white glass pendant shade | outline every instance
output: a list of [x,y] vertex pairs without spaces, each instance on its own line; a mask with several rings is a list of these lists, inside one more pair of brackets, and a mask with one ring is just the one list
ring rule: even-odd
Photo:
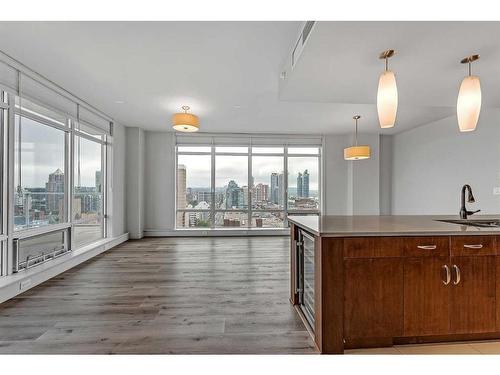
[[369,159],[371,155],[371,153],[370,146],[364,145],[360,145],[362,146],[352,146],[344,149],[344,159],[347,160],[358,160]]
[[398,95],[395,75],[392,71],[386,70],[380,75],[377,96],[377,106],[379,122],[381,128],[389,128],[394,126],[396,118],[398,102]]
[[481,106],[481,95],[480,80],[478,76],[468,75],[470,76],[465,77],[461,84],[457,101],[457,113],[459,128],[461,132],[467,132],[475,130],[479,117]]

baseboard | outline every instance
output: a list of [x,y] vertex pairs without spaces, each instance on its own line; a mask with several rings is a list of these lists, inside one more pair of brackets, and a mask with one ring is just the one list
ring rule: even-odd
[[21,272],[3,277],[0,277],[0,303],[10,299],[72,268],[122,243],[128,240],[128,232],[116,237],[102,240],[96,243],[86,246],[62,256],[54,260]]
[[238,228],[224,229],[211,229],[180,229],[176,230],[166,229],[148,229],[144,230],[144,237],[196,237],[229,236],[227,237],[236,236],[289,236],[291,231],[287,228],[279,229],[266,229],[260,228],[242,229]]

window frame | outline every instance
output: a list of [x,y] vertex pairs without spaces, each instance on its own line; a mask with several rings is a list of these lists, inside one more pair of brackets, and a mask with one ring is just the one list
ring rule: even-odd
[[[71,188],[70,183],[70,179],[68,171],[69,163],[69,155],[71,152],[70,138],[71,130],[69,124],[70,120],[68,115],[66,118],[66,125],[62,126],[59,122],[53,122],[44,116],[38,116],[31,111],[27,112],[22,110],[22,98],[21,101],[21,107],[19,107],[13,102],[13,124],[12,128],[13,132],[12,136],[15,144],[16,115],[21,123],[23,117],[40,124],[64,132],[64,176],[65,181],[64,198],[65,222],[63,223],[45,225],[41,227],[30,227],[18,229],[12,228],[12,233],[17,235],[16,239],[21,237],[19,234],[26,231],[34,236],[41,234],[50,232],[55,228],[67,228],[71,226],[70,220],[70,215],[68,203]],[[12,183],[14,184],[16,168],[15,167],[15,157],[12,164],[13,172],[13,179]],[[14,205],[12,201],[8,203],[14,207]],[[48,109],[55,112],[53,109],[47,108]],[[13,95],[13,99],[15,102],[15,98]],[[14,189],[16,188],[15,184]]]
[[[226,143],[215,143],[212,139],[212,143],[194,143],[176,142],[174,147],[175,161],[174,179],[175,201],[174,220],[175,226],[175,230],[205,230],[209,229],[216,230],[232,230],[236,229],[247,230],[273,230],[277,231],[285,229],[288,225],[288,215],[304,214],[313,215],[320,215],[322,208],[323,201],[322,190],[322,157],[323,149],[322,145],[292,144],[282,144],[284,143],[270,144]],[[178,198],[178,177],[179,155],[211,155],[211,161],[210,169],[211,173],[211,186],[209,186],[212,201],[211,208],[203,210],[185,209],[179,209],[177,206]],[[246,209],[242,208],[230,209],[220,209],[215,207],[216,188],[215,184],[216,162],[216,155],[233,156],[247,156],[248,160],[247,173],[247,182],[248,190],[247,195],[248,206]],[[259,157],[283,157],[283,178],[284,182],[283,197],[283,208],[273,209],[257,209],[253,208],[252,193],[252,178],[253,156]],[[289,159],[295,157],[316,157],[318,161],[318,208],[313,210],[289,209],[288,204],[288,165]],[[178,226],[177,221],[177,214],[186,212],[208,212],[210,219],[210,227],[186,227]],[[242,213],[247,213],[247,225],[233,228],[216,226],[215,219],[217,213],[223,213],[225,212]],[[256,227],[252,225],[253,213],[268,213],[283,213],[284,217],[283,223],[283,227],[276,227],[268,228]],[[217,147],[247,147],[247,153],[217,151]],[[269,148],[275,147],[283,148],[283,152],[253,153],[253,147],[260,148],[264,147]],[[306,153],[288,153],[289,148],[313,148],[319,151],[308,154]],[[197,147],[204,148],[208,151],[178,151],[183,147]],[[207,148],[211,148],[209,152]]]
[[85,121],[82,121],[86,127],[90,127],[96,130],[101,130],[103,133],[100,139],[86,132],[79,131],[79,121],[75,119],[70,119],[71,137],[71,149],[70,154],[71,162],[70,167],[71,193],[68,204],[71,228],[71,247],[74,248],[76,244],[75,241],[75,227],[80,226],[74,222],[73,211],[73,200],[75,196],[75,189],[76,185],[75,180],[75,157],[74,152],[76,149],[75,143],[76,137],[80,137],[94,143],[100,144],[101,150],[101,221],[100,225],[101,229],[101,237],[97,240],[92,242],[80,244],[80,247],[86,246],[103,239],[107,238],[108,234],[108,207],[107,203],[108,183],[108,156],[109,140],[110,136],[104,131],[97,127],[92,125]]

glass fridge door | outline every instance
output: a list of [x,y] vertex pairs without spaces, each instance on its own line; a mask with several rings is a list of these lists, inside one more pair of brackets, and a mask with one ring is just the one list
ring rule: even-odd
[[314,237],[305,232],[301,232],[301,241],[303,245],[303,263],[302,261],[303,269],[303,296],[302,301],[303,307],[303,311],[312,328],[314,329],[314,280]]

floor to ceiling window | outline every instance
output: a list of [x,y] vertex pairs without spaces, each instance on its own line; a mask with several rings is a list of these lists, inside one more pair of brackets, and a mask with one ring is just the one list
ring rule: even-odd
[[215,228],[219,229],[254,228],[278,229],[287,226],[286,218],[287,214],[319,214],[320,206],[320,176],[321,146],[243,146],[236,143],[229,145],[208,144],[190,145],[178,143],[176,150],[177,164],[176,185],[176,225],[177,229],[190,228]]
[[105,135],[99,129],[95,129],[80,122],[75,124],[74,149],[74,183],[72,203],[73,236],[74,244],[78,247],[95,241],[104,237],[104,219],[103,221],[104,197],[103,182]]
[[67,222],[65,198],[66,187],[66,139],[68,130],[32,114],[28,118],[27,114],[15,114],[15,171],[14,176],[15,182],[14,205],[14,229],[18,230]]

